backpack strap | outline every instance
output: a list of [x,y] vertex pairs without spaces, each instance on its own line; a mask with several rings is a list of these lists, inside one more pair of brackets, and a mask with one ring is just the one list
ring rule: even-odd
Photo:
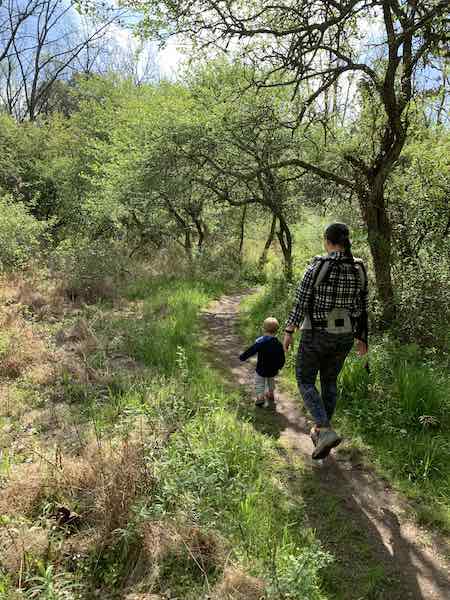
[[[368,342],[368,316],[367,312],[363,311],[361,315],[356,319],[354,324],[355,330],[355,337],[362,340],[367,344]],[[368,292],[368,277],[366,267],[361,259],[355,259],[355,263],[360,278],[361,284],[361,297]]]
[[314,329],[313,311],[314,307],[315,290],[323,281],[328,272],[330,267],[330,261],[332,260],[327,257],[320,256],[316,256],[315,259],[319,264],[319,265],[314,274],[312,282],[312,292],[308,308],[308,312],[307,315],[310,321],[311,329]]
[[322,283],[323,283],[329,273],[331,265],[331,259],[324,257],[320,257],[320,261],[321,263],[314,276],[313,283],[313,289],[315,289]]

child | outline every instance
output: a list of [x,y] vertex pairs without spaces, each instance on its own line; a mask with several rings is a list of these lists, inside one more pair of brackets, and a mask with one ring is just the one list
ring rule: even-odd
[[254,344],[240,355],[240,360],[244,361],[256,354],[258,355],[256,368],[255,379],[256,400],[255,405],[261,407],[266,406],[273,409],[275,406],[275,400],[274,395],[275,383],[274,378],[285,363],[285,356],[283,346],[276,336],[279,325],[278,321],[274,317],[269,317],[264,320],[263,327],[264,335],[256,339]]

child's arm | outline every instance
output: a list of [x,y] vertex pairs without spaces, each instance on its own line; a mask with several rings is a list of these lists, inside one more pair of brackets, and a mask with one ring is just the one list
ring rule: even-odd
[[241,353],[239,357],[241,361],[245,361],[246,360],[257,353],[259,349],[260,343],[258,341],[250,347],[242,353]]

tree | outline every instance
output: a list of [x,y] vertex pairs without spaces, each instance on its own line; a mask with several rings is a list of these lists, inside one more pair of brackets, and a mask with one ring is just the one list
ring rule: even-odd
[[47,110],[52,90],[59,80],[70,78],[77,61],[81,61],[85,68],[93,69],[99,46],[112,25],[120,24],[126,11],[108,7],[105,2],[101,11],[92,12],[83,31],[81,15],[77,12],[78,2],[54,0],[46,0],[31,2],[17,0],[8,2],[0,7],[0,38],[4,45],[0,52],[0,87],[3,103],[8,112],[22,120],[26,118],[33,121],[43,110]]
[[18,42],[23,35],[22,28],[25,22],[38,13],[42,8],[43,0],[29,0],[26,2],[18,2],[15,0],[8,0],[0,4],[0,63],[7,59],[13,45]]
[[[377,124],[372,151],[363,159],[350,148],[341,154],[343,164],[331,172],[320,163],[301,159],[291,163],[308,170],[357,194],[359,204],[367,229],[379,296],[383,306],[382,323],[388,327],[396,314],[391,272],[392,252],[391,226],[385,196],[386,184],[407,140],[409,123],[408,109],[415,96],[427,85],[423,73],[429,66],[429,57],[441,52],[450,38],[448,27],[449,8],[447,0],[310,0],[286,0],[274,5],[258,0],[252,3],[225,0],[213,1],[180,0],[176,2],[147,2],[138,4],[146,10],[143,29],[163,31],[165,36],[177,33],[189,36],[196,42],[198,48],[217,49],[242,54],[246,63],[254,66],[252,85],[259,87],[288,86],[301,101],[297,122],[305,122],[314,114],[327,93],[338,85],[346,86],[349,74],[356,74],[379,102],[383,117]],[[375,42],[372,47],[367,31],[367,24],[372,24],[377,30]]]
[[[292,169],[288,163],[297,156],[297,139],[282,123],[289,112],[286,107],[287,97],[284,90],[247,93],[237,104],[235,91],[242,83],[245,66],[216,62],[192,76],[191,91],[199,118],[181,132],[168,133],[183,155],[195,166],[197,182],[214,194],[218,201],[236,207],[258,206],[271,216],[272,225],[267,244],[267,250],[276,234],[283,254],[286,279],[292,279],[293,257],[293,243],[290,222],[295,213],[296,198],[303,172]],[[240,214],[240,231],[241,241],[247,211]],[[264,252],[261,263],[265,263]]]

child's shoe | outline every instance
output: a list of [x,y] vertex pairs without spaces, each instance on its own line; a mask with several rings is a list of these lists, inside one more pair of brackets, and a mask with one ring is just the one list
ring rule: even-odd
[[265,407],[266,408],[270,410],[275,411],[276,409],[276,403],[274,398],[270,398],[266,400]]

